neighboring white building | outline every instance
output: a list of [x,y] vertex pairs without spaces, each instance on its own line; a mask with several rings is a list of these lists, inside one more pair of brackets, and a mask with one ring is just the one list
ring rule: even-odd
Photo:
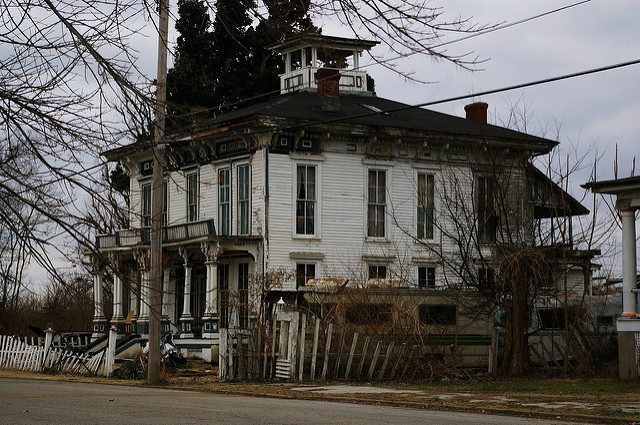
[[[448,222],[448,196],[461,196],[474,212],[464,220],[473,220],[482,240],[495,238],[498,224],[491,173],[497,157],[508,176],[514,209],[523,241],[533,241],[534,220],[550,216],[552,207],[536,200],[531,183],[561,191],[541,174],[530,174],[523,165],[535,156],[548,153],[557,142],[486,124],[486,104],[476,103],[467,108],[467,118],[456,117],[380,98],[367,90],[367,73],[358,69],[334,70],[320,67],[327,50],[357,69],[359,54],[377,43],[324,36],[312,38],[301,38],[273,48],[285,56],[286,72],[281,78],[282,93],[264,102],[226,113],[190,129],[170,134],[166,156],[164,254],[165,260],[163,313],[169,330],[181,331],[180,346],[193,348],[210,347],[220,326],[249,326],[256,313],[247,307],[256,292],[251,286],[255,278],[279,269],[295,271],[296,277],[280,283],[277,294],[292,296],[311,279],[343,278],[362,285],[374,279],[398,280],[414,288],[444,287],[453,284],[437,251],[453,257],[459,255],[458,244],[446,235],[456,228]],[[151,151],[135,144],[105,152],[107,159],[120,162],[130,173],[130,229],[97,237],[97,247],[110,264],[96,258],[96,332],[104,328],[101,297],[103,272],[114,273],[114,324],[123,329],[126,311],[134,311],[133,321],[143,335],[148,329],[148,308],[144,301],[148,262],[148,230],[151,200]],[[567,215],[586,213],[584,207],[564,193],[570,200]],[[234,308],[227,308],[232,297],[239,301]]]

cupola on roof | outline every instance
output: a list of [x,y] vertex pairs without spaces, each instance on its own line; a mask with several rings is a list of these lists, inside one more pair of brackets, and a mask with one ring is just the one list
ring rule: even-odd
[[376,41],[310,34],[301,36],[269,48],[273,51],[282,54],[285,62],[285,72],[280,75],[281,83],[281,94],[287,93],[305,88],[317,88],[316,72],[320,68],[340,69],[340,90],[350,92],[368,92],[367,83],[367,72],[359,69],[359,58],[363,52],[370,49],[380,43]]

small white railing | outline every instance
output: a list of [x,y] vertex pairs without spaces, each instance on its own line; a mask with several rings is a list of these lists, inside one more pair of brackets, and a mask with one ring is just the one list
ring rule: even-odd
[[[283,94],[295,91],[304,88],[317,88],[316,72],[321,68],[309,66],[288,72],[281,75],[281,93]],[[349,70],[340,70],[340,77],[339,86],[340,90],[350,91],[367,92],[367,74],[365,71]]]

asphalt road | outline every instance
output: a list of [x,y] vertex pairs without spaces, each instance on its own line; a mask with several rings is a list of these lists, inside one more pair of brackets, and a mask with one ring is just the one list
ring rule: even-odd
[[0,379],[0,423],[13,424],[51,423],[58,424],[143,424],[164,425],[187,424],[298,424],[437,424],[511,424],[516,425],[532,423],[544,424],[561,423],[510,417],[465,413],[433,411],[415,409],[303,400],[288,400],[203,393],[83,383],[13,379]]

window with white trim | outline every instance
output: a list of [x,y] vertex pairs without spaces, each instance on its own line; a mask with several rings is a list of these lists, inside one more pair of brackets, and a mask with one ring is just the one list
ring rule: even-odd
[[495,241],[498,225],[498,216],[496,211],[495,182],[493,178],[482,176],[477,177],[477,215],[478,237],[478,241]]
[[223,168],[218,170],[219,207],[219,223],[218,227],[220,231],[220,235],[231,235],[231,199],[230,168]]
[[305,286],[310,279],[315,279],[315,264],[311,263],[296,263],[296,283],[297,287]]
[[299,235],[314,235],[316,228],[315,215],[316,217],[316,166],[312,165],[298,165],[296,173],[296,226],[295,233]]
[[434,235],[434,176],[430,174],[418,173],[417,180],[417,239],[433,239]]
[[368,204],[367,223],[367,237],[385,237],[385,224],[386,202],[386,170],[368,170],[368,196],[367,200]]
[[250,180],[250,164],[244,164],[237,167],[238,190],[237,199],[238,207],[237,205],[238,225],[238,234],[245,235],[251,233],[250,223],[251,219],[250,200],[250,189],[251,185]]
[[151,183],[146,183],[141,185],[141,227],[151,227]]
[[199,217],[200,192],[199,183],[199,174],[197,171],[186,174],[186,188],[187,210],[187,222],[191,222],[198,221]]
[[[141,186],[141,227],[151,227],[151,218],[152,212],[151,208],[152,202],[152,187],[151,183],[146,183]],[[168,222],[168,182],[163,180],[162,197],[163,202],[162,205],[162,212],[163,226],[166,226]]]
[[164,179],[163,184],[163,199],[162,210],[163,226],[167,225],[169,220],[168,213],[169,198],[168,185],[168,181]]
[[368,278],[371,279],[386,279],[387,275],[387,265],[371,264],[368,268]]
[[418,288],[435,288],[436,284],[435,283],[435,267],[429,266],[418,266]]

